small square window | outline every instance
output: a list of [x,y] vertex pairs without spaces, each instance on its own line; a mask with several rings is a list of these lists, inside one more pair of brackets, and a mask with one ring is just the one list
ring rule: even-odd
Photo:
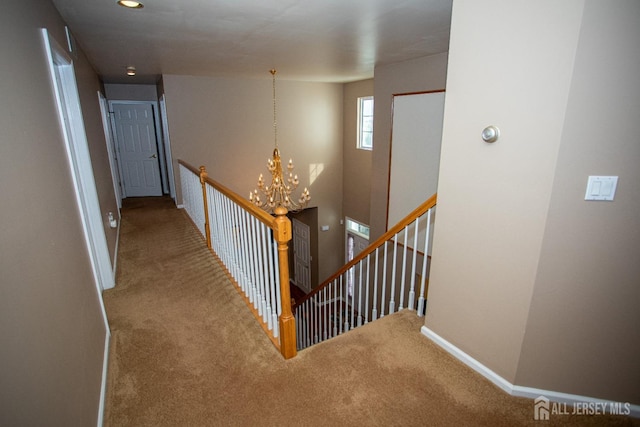
[[372,96],[367,97],[358,97],[358,127],[357,131],[358,133],[357,148],[367,150],[372,150],[373,146],[373,111],[374,101]]

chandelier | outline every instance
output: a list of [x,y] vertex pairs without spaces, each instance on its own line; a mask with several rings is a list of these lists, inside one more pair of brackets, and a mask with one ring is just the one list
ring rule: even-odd
[[298,199],[294,200],[292,193],[297,187],[299,183],[298,176],[293,173],[294,166],[291,158],[287,165],[287,175],[285,179],[281,161],[280,153],[278,147],[276,111],[276,84],[275,80],[276,70],[273,69],[269,71],[272,75],[273,99],[273,118],[274,138],[275,146],[272,158],[267,160],[267,166],[268,170],[271,175],[271,181],[268,185],[261,173],[259,176],[257,184],[258,188],[251,192],[249,198],[252,203],[268,212],[273,213],[277,207],[282,207],[289,211],[295,211],[304,208],[308,203],[310,199],[310,194],[307,188],[305,188]]

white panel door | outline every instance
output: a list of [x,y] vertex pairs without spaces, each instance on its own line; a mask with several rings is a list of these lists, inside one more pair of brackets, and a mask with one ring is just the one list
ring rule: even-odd
[[292,219],[292,228],[294,251],[294,283],[300,288],[307,293],[311,291],[310,268],[310,230],[309,226],[295,219]]
[[151,104],[120,104],[112,103],[114,119],[125,197],[162,196],[162,186],[160,172],[153,110]]

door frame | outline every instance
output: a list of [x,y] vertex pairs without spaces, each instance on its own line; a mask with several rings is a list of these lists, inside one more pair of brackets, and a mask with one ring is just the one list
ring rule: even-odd
[[[154,101],[115,100],[108,100],[108,108],[111,126],[112,142],[115,149],[118,167],[120,188],[121,190],[121,199],[127,198],[123,180],[121,157],[118,150],[118,144],[115,120],[113,109],[113,105],[117,104],[134,105],[150,105],[152,109],[156,139],[156,146],[159,158],[158,159],[162,191],[163,194],[169,194],[171,193],[167,168],[167,160],[166,151],[161,124],[158,102]],[[175,182],[173,182],[173,187],[175,187]]]
[[[108,102],[102,92],[98,91],[98,95],[102,121],[105,135],[107,149],[115,196],[119,211],[122,207],[121,184],[119,167],[117,166],[118,158],[116,154],[114,142],[113,131],[111,124]],[[120,212],[118,212],[119,218],[120,220]]]
[[100,311],[105,330],[105,336],[102,375],[98,408],[98,426],[103,424],[106,395],[109,346],[111,334],[101,291],[115,286],[114,274],[104,231],[103,218],[101,213],[84,124],[72,59],[50,34],[46,28],[41,28],[44,51],[61,132],[69,164],[68,165],[73,184],[77,207],[81,221],[83,234],[89,257]]
[[168,124],[168,119],[165,94],[162,94],[159,99],[160,112],[160,116],[162,127],[162,139],[164,147],[165,156],[167,168],[167,175],[169,187],[169,193],[172,199],[176,199],[175,184],[175,179],[174,174],[170,140]]
[[[365,248],[369,245],[370,241],[369,235],[370,227],[365,224],[346,216],[345,219],[345,238],[344,243],[345,247],[344,251],[345,259],[345,264],[349,263],[351,260],[349,256],[349,237],[352,237],[354,241],[354,247],[356,239],[360,239],[367,242]],[[349,296],[349,288],[352,286],[355,290],[355,270],[351,269],[347,274],[346,287],[348,296],[351,297],[355,296],[355,291]],[[357,231],[349,227],[349,221],[358,225],[359,230]],[[360,228],[366,228],[367,233],[360,232]],[[358,254],[354,253],[354,257],[360,253],[358,251]]]
[[357,224],[362,227],[365,227],[370,232],[370,226],[347,216],[345,216],[345,235],[344,244],[345,264],[349,262],[348,247],[348,236],[351,235],[355,237],[358,237],[365,240],[370,243],[370,237],[369,235],[349,228],[349,221]]
[[[86,243],[90,257],[96,287],[100,296],[104,289],[113,288],[115,284],[108,247],[104,230],[104,226],[91,161],[72,60],[62,47],[50,36],[47,30],[43,28],[42,33],[49,72],[61,130],[69,163],[70,170]],[[106,313],[100,297],[104,319],[107,326]]]
[[[309,293],[313,288],[311,280],[311,263],[312,259],[311,252],[311,232],[310,226],[295,218],[291,218],[292,228],[293,251],[294,255],[293,261],[294,271],[294,279],[293,281],[296,286],[307,293]],[[306,243],[307,253],[308,283],[308,287],[303,287],[303,283],[300,283],[298,275],[296,257],[298,252],[295,244],[296,234],[295,229],[304,228],[307,230],[306,235],[307,236]]]

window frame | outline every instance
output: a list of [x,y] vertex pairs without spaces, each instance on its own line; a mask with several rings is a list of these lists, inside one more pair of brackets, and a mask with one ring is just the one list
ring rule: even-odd
[[[374,106],[374,97],[372,96],[357,97],[357,141],[356,148],[363,150],[372,151],[373,147],[373,128]],[[364,116],[364,103],[371,100],[371,114]],[[364,130],[364,120],[369,117],[371,118],[371,130]],[[365,133],[371,133],[370,145],[364,144],[364,137]]]

